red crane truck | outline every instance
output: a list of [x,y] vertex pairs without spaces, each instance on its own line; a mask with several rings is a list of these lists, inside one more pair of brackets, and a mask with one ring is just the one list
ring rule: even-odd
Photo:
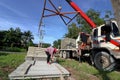
[[[95,66],[96,68],[100,70],[109,71],[113,70],[118,63],[120,59],[120,36],[118,26],[116,21],[112,20],[106,21],[106,23],[100,26],[96,26],[96,25],[82,10],[71,0],[66,0],[73,9],[77,12],[78,12],[79,15],[86,20],[86,21],[90,26],[92,29],[91,40],[91,44],[89,44],[87,45],[91,47],[92,48],[88,48],[90,49],[86,51],[86,49],[82,49],[82,53],[80,54],[85,54],[87,52],[91,53],[90,54],[91,61]],[[78,38],[77,40],[78,42],[80,38]],[[80,37],[79,35],[78,37]]]

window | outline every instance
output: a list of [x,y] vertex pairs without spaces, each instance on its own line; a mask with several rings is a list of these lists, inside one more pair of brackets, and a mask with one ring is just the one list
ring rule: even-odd
[[105,26],[102,26],[101,29],[101,36],[104,35],[105,35],[106,31],[105,30]]
[[98,36],[98,29],[95,29],[93,34],[95,38],[96,37]]
[[115,36],[119,36],[119,31],[115,23],[112,23],[113,31],[113,35]]

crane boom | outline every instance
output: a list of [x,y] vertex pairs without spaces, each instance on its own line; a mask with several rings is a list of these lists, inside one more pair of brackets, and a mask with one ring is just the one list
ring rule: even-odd
[[71,0],[66,0],[73,9],[78,12],[79,15],[86,20],[86,22],[90,25],[92,29],[95,28],[96,28],[96,24],[83,12],[77,5],[78,4],[76,4]]

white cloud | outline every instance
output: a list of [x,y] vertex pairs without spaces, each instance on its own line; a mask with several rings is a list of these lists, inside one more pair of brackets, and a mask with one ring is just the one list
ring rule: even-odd
[[[11,6],[8,4],[1,2],[0,3],[0,7],[4,9],[6,9],[7,12],[8,13],[2,12],[6,14],[1,14],[2,16],[0,18],[0,30],[7,30],[11,28],[11,27],[15,28],[18,27],[23,31],[25,31],[30,30],[34,36],[34,43],[39,43],[40,40],[38,34],[38,27],[37,23],[40,23],[38,22],[40,21],[36,22],[38,20],[33,20],[29,17],[29,19],[26,19],[26,16],[31,16],[29,14],[27,15],[21,12],[15,7],[11,5]],[[46,26],[47,30],[46,28],[46,34],[44,35],[43,42],[52,44],[54,40],[57,40],[57,38],[61,37],[64,31],[64,30],[63,26],[62,28],[60,22],[55,20],[56,22],[57,23],[53,22],[51,23],[50,18],[49,20],[50,22],[47,24],[51,24],[50,25]],[[15,16],[12,16],[8,14],[10,12],[12,12],[16,14]],[[63,21],[62,24],[64,24]],[[65,25],[64,27],[66,27]],[[53,18],[52,19],[53,21]],[[58,21],[58,18],[57,19]],[[53,27],[50,27],[51,26]]]
[[12,7],[7,4],[0,2],[0,6],[5,8],[11,11],[20,16],[24,17],[28,17],[28,16],[20,11],[19,11],[13,7]]
[[51,36],[45,36],[43,40],[43,42],[53,44],[53,41],[57,40],[55,37]]
[[53,36],[46,36],[46,35],[42,38],[44,39],[40,39],[39,35],[38,34],[34,34],[34,43],[38,43],[42,41],[44,43],[54,44],[53,43],[53,41],[58,40]]
[[[17,28],[15,27],[20,27],[21,30],[24,31],[30,30],[34,36],[34,43],[39,43],[40,40],[38,34],[38,24],[36,23],[39,23],[39,20],[33,19],[31,18],[30,14],[25,14],[25,12],[22,12],[16,7],[15,7],[12,5],[4,3],[1,0],[0,4],[0,8],[6,9],[9,12],[5,13],[6,14],[8,15],[2,16],[5,14],[0,14],[2,15],[0,18],[0,30],[7,30],[11,27]],[[52,44],[55,39],[56,41],[58,37],[59,38],[64,37],[62,36],[66,33],[64,32],[67,32],[67,26],[65,26],[61,19],[57,17],[58,18],[54,17],[49,17],[51,18],[47,18],[47,20],[48,21],[44,20],[45,24],[45,34],[43,40],[43,42],[47,43],[51,43]],[[84,11],[86,11],[86,9],[88,10],[90,8],[96,8],[96,7],[100,9],[98,6],[98,4],[95,4],[101,2],[100,4],[102,5],[99,7],[105,6],[101,4],[105,2],[105,1],[109,1],[107,0],[88,0],[84,1],[76,0],[73,2],[77,3],[80,8]],[[71,7],[68,8],[66,5],[61,5],[64,7],[65,7],[66,10],[70,11],[69,8],[71,9]],[[12,12],[16,14],[15,16],[11,16],[7,13]],[[42,13],[40,13],[36,13],[36,18],[37,17],[40,17],[37,15]],[[32,17],[35,16],[35,14],[33,14]],[[22,10],[24,11],[26,9]],[[28,18],[25,17],[30,17]],[[17,6],[17,4],[15,5]],[[29,11],[29,8],[28,9]],[[3,17],[5,18],[2,18]]]
[[11,21],[4,19],[0,18],[0,30],[7,30],[12,27],[16,28],[17,27],[21,27],[19,28],[23,31],[27,30],[27,28],[23,26],[20,25],[22,24],[15,23]]
[[[1,19],[0,17],[0,30],[7,30],[11,28],[11,27],[15,28],[19,26],[19,28],[23,31],[27,31],[29,29],[32,33],[34,37],[33,43],[34,42],[35,43],[39,43],[40,39],[38,33],[38,28],[37,30],[35,26],[28,27],[30,28],[26,27],[25,26],[25,25],[18,24],[13,22],[8,21],[4,19]],[[53,42],[53,41],[57,40],[55,37],[54,33],[53,35],[49,36],[51,35],[46,36],[48,35],[44,35],[43,42],[52,44]]]

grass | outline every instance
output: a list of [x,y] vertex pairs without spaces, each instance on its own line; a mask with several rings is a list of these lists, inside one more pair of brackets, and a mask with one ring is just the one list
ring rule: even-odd
[[[58,58],[57,60],[59,64],[60,64],[70,71],[71,72],[71,76],[74,78],[76,79],[74,80],[120,80],[120,72],[115,71],[111,72],[105,72],[99,71],[95,68],[87,63],[86,62],[80,63],[77,61],[73,59],[62,59]],[[18,54],[14,53],[15,54],[11,53],[12,54],[4,53],[0,53],[0,80],[8,80],[8,75],[14,70],[22,63],[24,62],[25,56],[27,54],[23,53]]]
[[59,64],[60,64],[70,71],[71,72],[73,73],[71,73],[76,80],[120,80],[120,72],[115,71],[111,72],[105,72],[99,71],[95,68],[87,63],[86,62],[80,63],[78,61],[71,59],[66,59],[68,60],[64,59],[58,59]]
[[19,53],[15,54],[17,53],[12,54],[11,52],[11,54],[5,53],[0,53],[0,80],[2,79],[3,80],[8,80],[8,74],[10,74],[16,67],[17,69],[17,65],[18,66],[25,61],[24,60],[26,54],[24,53],[17,54]]
[[1,52],[2,51],[15,52],[26,52],[26,49],[22,48],[14,47],[8,47],[4,46],[6,47],[0,47]]

